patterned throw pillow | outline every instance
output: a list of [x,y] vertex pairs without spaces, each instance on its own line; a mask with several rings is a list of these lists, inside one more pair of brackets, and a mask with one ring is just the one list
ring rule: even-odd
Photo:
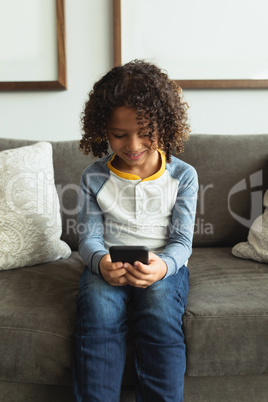
[[268,263],[268,189],[264,196],[264,205],[265,209],[264,213],[255,220],[252,225],[249,231],[248,237],[248,241],[239,243],[233,247],[232,252],[234,256],[246,259],[251,259],[259,262]]
[[69,246],[60,239],[62,231],[59,201],[54,182],[54,175],[51,143],[41,142],[36,144],[15,149],[7,150],[0,152],[0,271],[43,263],[69,257],[71,253]]

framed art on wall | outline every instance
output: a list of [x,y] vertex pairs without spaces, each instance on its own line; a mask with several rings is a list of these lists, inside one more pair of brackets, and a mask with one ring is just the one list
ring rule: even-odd
[[0,90],[63,90],[67,88],[66,75],[65,36],[64,13],[64,0],[7,0],[0,0]]
[[184,88],[268,88],[268,50],[267,46],[268,32],[268,25],[266,19],[268,12],[268,2],[264,0],[227,0],[216,2],[212,0],[193,0],[185,2],[181,0],[134,0],[114,0],[114,64],[119,65],[136,58],[152,61],[168,71],[171,78],[175,80]]

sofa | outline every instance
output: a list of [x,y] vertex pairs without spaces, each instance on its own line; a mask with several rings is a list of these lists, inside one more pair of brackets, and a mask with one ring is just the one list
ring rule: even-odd
[[[190,284],[187,306],[183,321],[187,354],[184,397],[184,402],[264,402],[268,400],[268,264],[236,257],[232,253],[232,247],[238,243],[247,241],[248,231],[255,218],[262,213],[262,198],[268,186],[268,135],[211,135],[193,134],[179,157],[196,168],[199,178],[199,192],[195,228],[193,253],[189,260]],[[62,240],[68,244],[72,251],[70,257],[42,264],[0,271],[0,402],[72,402],[72,367],[74,356],[74,336],[76,321],[76,301],[79,279],[84,267],[78,253],[78,240],[76,224],[76,206],[77,192],[82,171],[86,166],[94,161],[93,157],[83,155],[79,148],[79,141],[52,142],[55,183],[59,194],[62,223]],[[133,351],[130,332],[127,337],[127,358],[122,388],[121,402],[131,402],[135,400],[133,390]],[[0,151],[31,145],[37,141],[4,139],[0,139]]]

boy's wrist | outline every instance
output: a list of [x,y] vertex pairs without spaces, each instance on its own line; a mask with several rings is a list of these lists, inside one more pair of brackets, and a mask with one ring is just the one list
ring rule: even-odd
[[100,251],[96,253],[95,253],[93,257],[92,258],[92,262],[91,267],[92,273],[98,274],[98,275],[102,276],[101,270],[100,269],[100,265],[101,261],[106,254],[107,256],[107,252],[104,252]]
[[105,254],[102,256],[101,257],[99,261],[98,268],[100,276],[102,276],[103,278],[102,271],[102,267],[104,260],[105,262],[105,257],[107,258],[106,256],[110,254],[107,254],[109,253]]
[[168,269],[166,262],[161,259],[163,264],[162,263],[163,267],[163,271],[164,273],[163,276],[159,279],[161,280],[165,278],[167,273]]

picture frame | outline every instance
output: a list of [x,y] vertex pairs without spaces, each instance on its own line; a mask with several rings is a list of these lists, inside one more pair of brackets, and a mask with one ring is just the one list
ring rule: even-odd
[[[65,31],[64,0],[49,0],[51,2],[40,0],[34,3],[28,0],[28,7],[33,6],[36,8],[30,14],[28,8],[25,12],[25,19],[20,15],[15,16],[24,24],[31,25],[32,30],[36,29],[40,30],[40,25],[33,21],[38,9],[38,17],[40,14],[40,20],[44,18],[44,14],[46,14],[48,23],[43,22],[42,28],[46,27],[47,32],[36,32],[36,38],[34,32],[29,29],[27,34],[30,39],[27,44],[29,51],[29,57],[22,52],[15,54],[12,48],[6,43],[6,56],[2,54],[0,57],[5,57],[2,62],[3,70],[0,69],[0,91],[43,90],[67,90],[66,63],[65,38]],[[47,46],[46,55],[42,48],[40,52],[41,45],[38,41],[38,38],[46,38],[48,35],[52,41]],[[31,75],[28,78],[27,73],[31,74],[32,69],[37,71],[33,75],[40,75],[41,79],[32,79]],[[38,71],[38,67],[44,65],[42,57],[44,58],[47,65],[47,70]],[[30,49],[30,44],[35,44],[34,49]],[[2,8],[7,6],[7,2],[3,2]],[[25,2],[21,2],[26,10]],[[48,30],[53,30],[54,35]],[[32,20],[26,20],[26,18],[32,18]],[[8,73],[11,77],[6,78]],[[43,11],[46,6],[46,12]],[[27,31],[27,25],[24,30]],[[31,43],[31,37],[34,38]]]
[[[216,5],[214,0],[203,0],[203,2],[196,0],[195,5],[190,2],[185,2],[174,0],[174,9],[180,5],[181,9],[186,8],[182,14],[188,16],[190,13],[188,7],[198,6],[199,14],[196,18],[195,22],[200,21],[200,28],[196,26],[196,38],[197,45],[202,43],[202,31],[206,33],[205,39],[214,40],[213,44],[216,55],[214,60],[213,53],[206,58],[195,56],[195,51],[189,52],[189,60],[187,60],[188,53],[186,48],[182,62],[180,65],[180,71],[183,71],[181,64],[192,68],[195,62],[197,65],[204,64],[203,70],[207,76],[203,78],[187,76],[187,68],[185,68],[184,74],[180,77],[178,73],[170,74],[172,79],[178,83],[183,89],[208,89],[231,88],[233,89],[268,88],[268,65],[267,48],[268,26],[263,18],[266,13],[262,10],[256,10],[255,14],[251,11],[255,6],[253,3],[247,10],[243,0],[232,2],[232,7],[231,11],[226,9],[226,2],[222,2],[222,7],[217,3],[217,12],[225,15],[227,22],[231,22],[226,27],[226,31],[216,33],[217,25],[225,26],[212,18]],[[126,0],[113,0],[113,17],[114,41],[113,45],[114,53],[114,66],[123,64],[128,61],[138,58],[145,58],[150,61],[155,61],[154,57],[150,57],[150,47],[147,42],[147,50],[141,51],[147,38],[148,30],[146,31],[147,26],[150,26],[150,30],[157,19],[156,12],[157,4],[160,0],[151,4],[152,16],[146,14],[146,6],[149,10],[149,4],[153,0],[147,0],[142,5],[142,9],[140,13],[136,12],[141,0],[132,1]],[[239,35],[239,41],[241,41],[241,60],[236,68],[235,77],[232,77],[232,60],[235,60],[237,51],[233,42],[231,34],[229,36],[229,42],[225,50],[221,46],[224,36],[232,24],[235,30],[241,26],[247,30],[248,23],[247,18],[252,22],[255,22],[255,28],[251,29],[245,41],[250,37],[250,45],[246,43],[242,43],[243,35]],[[170,9],[169,18],[173,15],[173,21],[170,25],[176,27],[179,36],[176,40],[176,35],[170,35],[168,39],[163,41],[164,45],[169,42],[170,36],[174,36],[176,43],[182,43],[185,39],[187,35],[187,30],[183,35],[179,30],[180,25],[186,24],[184,18],[178,19],[177,26],[174,22],[177,16]],[[159,46],[159,35],[163,35],[167,31],[171,32],[168,23],[167,16],[163,15],[164,24],[159,24],[159,32],[153,31],[158,40],[154,47]],[[225,75],[224,67],[223,49],[229,59],[229,76],[215,77],[212,76],[214,72],[222,67],[223,75]],[[216,67],[211,72],[211,77],[206,70],[209,66],[204,63],[210,58]],[[255,58],[261,67],[252,63],[254,59],[248,51],[247,46],[249,46],[251,50],[259,52]],[[126,5],[126,1],[131,9],[128,20],[122,9],[122,4]],[[210,34],[204,27],[204,21],[210,21],[212,19],[211,24],[214,30]],[[259,4],[268,9],[268,5],[265,0],[258,0]],[[162,12],[172,0],[162,3]],[[168,71],[171,69],[165,67],[156,60],[156,63]],[[127,49],[129,57],[125,57],[123,49]],[[244,66],[249,66],[247,71],[242,71]],[[136,43],[135,32],[139,42]],[[260,30],[266,34],[260,35]],[[228,45],[230,48],[230,54],[228,54]],[[124,47],[124,39],[127,41]],[[200,52],[196,47],[196,53]],[[129,53],[133,50],[133,56]],[[189,27],[190,31],[194,27]],[[191,15],[192,20],[195,17]],[[157,21],[160,21],[161,15]],[[166,48],[163,48],[163,54]],[[241,70],[241,78],[240,73],[239,67]],[[136,47],[136,54],[134,50]]]

